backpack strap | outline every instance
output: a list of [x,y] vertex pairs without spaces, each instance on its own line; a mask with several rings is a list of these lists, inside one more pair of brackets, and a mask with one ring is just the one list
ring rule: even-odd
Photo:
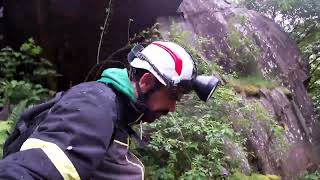
[[140,148],[144,149],[145,148],[147,143],[145,141],[141,140],[138,134],[134,131],[130,125],[128,125],[128,122],[124,122],[123,123],[122,118],[125,118],[124,114],[125,112],[126,111],[124,106],[127,104],[130,104],[130,99],[126,96],[121,93],[114,90],[114,93],[115,91],[117,97],[116,100],[117,105],[118,109],[118,121],[116,122],[114,122],[115,130],[119,129],[129,135],[129,137],[133,139],[137,144]]

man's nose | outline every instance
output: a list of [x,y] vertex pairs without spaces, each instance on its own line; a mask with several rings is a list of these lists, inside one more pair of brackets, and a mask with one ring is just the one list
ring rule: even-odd
[[169,112],[170,111],[171,112],[175,112],[176,110],[176,101],[173,101],[170,106]]

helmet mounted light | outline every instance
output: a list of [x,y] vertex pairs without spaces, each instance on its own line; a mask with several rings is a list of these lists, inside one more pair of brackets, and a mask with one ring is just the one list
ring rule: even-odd
[[172,80],[164,74],[160,72],[160,70],[141,52],[144,48],[143,46],[138,44],[133,47],[128,55],[128,59],[129,65],[136,58],[138,58],[143,61],[147,62],[152,68],[162,79],[167,85],[167,87],[175,90],[177,89],[181,89],[185,92],[188,92],[194,90],[199,98],[203,101],[207,102],[208,101],[219,84],[219,79],[214,76],[211,76],[197,75],[196,65],[194,61],[193,62],[194,65],[192,79],[190,80],[182,80],[177,84],[175,84],[173,80]]

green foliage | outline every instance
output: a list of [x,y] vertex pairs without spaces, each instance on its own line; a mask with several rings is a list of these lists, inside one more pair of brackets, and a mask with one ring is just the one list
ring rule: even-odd
[[280,177],[273,175],[268,175],[254,174],[254,173],[249,176],[247,176],[241,173],[237,172],[235,174],[234,173],[230,179],[231,180],[280,180]]
[[[201,102],[195,100],[195,95],[186,96],[185,105],[178,107],[177,113],[174,113],[162,118],[146,127],[147,131],[152,131],[151,139],[148,150],[144,154],[142,159],[148,170],[147,178],[154,179],[202,179],[219,178],[220,174],[220,170],[224,167],[230,169],[238,167],[231,167],[231,163],[224,154],[224,138],[232,139],[236,143],[243,143],[238,134],[234,132],[229,123],[224,121],[219,112],[214,110],[217,106],[215,101],[205,105]],[[220,96],[230,96],[221,89],[217,91]],[[233,99],[230,97],[224,97],[224,99]],[[232,97],[236,95],[231,93]]]
[[0,157],[1,159],[2,155],[3,144],[7,138],[9,134],[13,131],[13,127],[14,128],[16,123],[19,119],[22,113],[23,113],[27,106],[27,101],[21,101],[13,110],[9,117],[6,121],[0,121]]
[[[310,70],[311,76],[310,82],[308,88],[308,89],[311,95],[315,105],[316,109],[316,111],[318,114],[320,116],[320,50],[320,35],[318,38],[318,41],[311,43],[305,46],[302,46],[302,51],[306,57],[308,57],[311,68],[311,72]],[[320,34],[320,29],[319,32]],[[320,117],[319,118],[320,121]]]
[[265,0],[261,1],[251,0],[243,0],[239,3],[250,9],[253,9],[263,14],[279,23],[285,30],[290,32],[295,29],[295,27],[299,25],[308,23],[310,21],[319,20],[318,16],[320,9],[320,2],[317,0]]
[[265,80],[263,77],[259,76],[249,76],[245,77],[242,77],[238,79],[239,83],[242,84],[248,85],[249,84],[256,86],[260,88],[263,88],[272,89],[276,87],[279,87],[279,83],[271,80]]
[[3,153],[2,148],[3,150],[3,145],[5,141],[10,133],[10,131],[14,124],[13,121],[1,121],[0,124],[0,159],[1,159],[3,154],[1,153]]
[[1,86],[0,91],[0,106],[9,105],[16,105],[21,101],[27,99],[27,103],[30,104],[37,102],[41,99],[49,95],[50,90],[43,88],[41,84],[45,84],[49,77],[57,76],[57,72],[53,69],[53,65],[49,61],[45,59],[40,57],[42,51],[41,47],[36,45],[33,39],[29,39],[28,41],[21,46],[20,51],[15,51],[9,47],[5,48],[0,51],[0,82]]
[[235,25],[235,24],[240,23],[241,27],[246,25],[246,17],[242,16],[238,17],[235,17],[228,20],[228,25],[229,33],[227,37],[227,41],[229,45],[229,52],[231,60],[230,64],[231,64],[233,69],[241,76],[248,75],[254,75],[259,74],[259,70],[257,68],[257,62],[259,58],[260,54],[260,50],[258,46],[257,46],[252,38],[253,34],[244,34],[238,30],[237,29]]
[[[194,94],[185,96],[180,105],[178,105],[177,112],[162,118],[152,124],[145,126],[145,131],[151,134],[150,143],[147,149],[141,152],[142,160],[146,166],[146,179],[223,179],[221,172],[224,168],[232,173],[240,168],[239,162],[225,154],[225,140],[229,139],[234,143],[243,146],[246,140],[245,137],[252,136],[252,134],[255,124],[262,124],[269,137],[273,138],[273,142],[268,146],[271,154],[280,154],[286,151],[286,139],[284,139],[284,128],[279,125],[264,108],[259,101],[253,101],[245,102],[242,97],[235,92],[232,87],[222,86],[215,92],[213,100],[206,104],[198,101]],[[252,174],[244,179],[276,179],[277,176]],[[229,110],[238,109],[236,113],[241,113],[244,119],[238,119]],[[243,131],[236,132],[232,129],[235,125],[238,127],[242,127]],[[237,179],[236,173],[232,178]]]
[[315,172],[309,174],[303,175],[305,176],[299,179],[303,180],[319,180],[320,178],[320,172],[319,171],[315,171]]
[[284,153],[287,147],[287,144],[284,133],[285,133],[285,129],[281,126],[273,118],[269,113],[262,105],[259,101],[255,100],[254,100],[249,103],[246,103],[242,108],[241,106],[240,110],[245,116],[246,117],[250,118],[259,122],[265,127],[269,137],[271,138],[272,137],[276,142],[273,143],[275,151],[278,153]]
[[230,79],[229,82],[230,86],[234,87],[236,91],[243,94],[243,93],[248,96],[258,96],[260,89],[264,88],[271,89],[276,88],[274,87],[279,87],[279,83],[274,80],[266,80],[262,77],[258,75],[254,75],[256,76],[251,76],[235,78]]
[[2,99],[0,99],[0,104],[5,105],[16,105],[20,102],[24,100],[26,100],[28,104],[32,104],[38,102],[42,99],[46,98],[46,97],[52,92],[47,89],[43,88],[40,84],[33,84],[29,82],[12,80],[13,81],[0,81],[0,87],[1,85],[0,94],[4,95]]
[[35,45],[35,42],[31,39],[30,39],[20,47],[20,51],[15,51],[9,47],[5,48],[0,51],[0,79],[5,80],[22,80],[31,82],[36,83],[43,83],[48,77],[57,75],[55,70],[53,70],[53,65],[49,61],[45,59],[40,57],[42,50],[39,46]]
[[144,29],[144,30],[137,34],[135,34],[133,38],[129,39],[129,43],[132,44],[143,41],[143,43],[148,44],[149,44],[154,41],[160,40],[164,39],[163,38],[159,30],[160,26],[160,24],[159,23],[155,23],[152,27]]

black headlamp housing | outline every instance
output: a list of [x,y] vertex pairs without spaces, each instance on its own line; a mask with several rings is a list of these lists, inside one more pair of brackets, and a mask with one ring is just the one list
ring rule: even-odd
[[196,65],[194,59],[193,62],[194,65],[192,79],[190,80],[183,80],[178,83],[179,84],[174,84],[174,82],[164,74],[159,71],[156,67],[146,56],[141,53],[144,48],[143,46],[138,44],[132,48],[128,55],[128,59],[129,65],[135,58],[139,58],[141,60],[148,62],[148,63],[159,76],[164,80],[167,85],[167,87],[172,89],[174,90],[178,90],[180,89],[185,93],[192,91],[193,89],[201,100],[207,102],[219,84],[219,79],[214,76],[211,76],[197,75],[197,70]]

